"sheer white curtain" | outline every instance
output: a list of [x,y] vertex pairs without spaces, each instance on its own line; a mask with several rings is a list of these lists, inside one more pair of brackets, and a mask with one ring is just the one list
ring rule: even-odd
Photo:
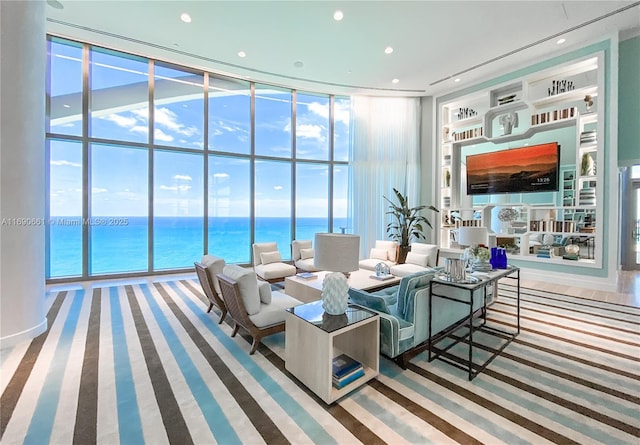
[[354,96],[352,100],[352,150],[351,208],[354,233],[361,236],[361,256],[366,257],[377,239],[387,239],[386,227],[390,220],[387,201],[382,196],[394,200],[393,187],[408,196],[410,206],[418,205],[420,187],[419,180],[420,158],[420,98],[400,98],[366,97]]

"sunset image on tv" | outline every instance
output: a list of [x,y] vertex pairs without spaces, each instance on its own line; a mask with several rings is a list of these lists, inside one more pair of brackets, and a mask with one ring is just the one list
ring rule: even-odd
[[558,191],[559,145],[555,142],[537,145],[467,156],[467,195]]

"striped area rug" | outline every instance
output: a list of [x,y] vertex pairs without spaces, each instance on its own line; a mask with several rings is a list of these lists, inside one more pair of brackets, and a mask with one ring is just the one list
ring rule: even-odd
[[[271,335],[253,356],[247,355],[251,344],[243,337],[230,338],[231,327],[209,313],[197,280],[182,280],[59,292],[47,294],[49,331],[30,342],[1,351],[1,443],[56,444],[165,444],[284,444],[288,443],[363,444],[546,444],[638,444],[640,440],[639,402],[640,386],[640,309],[527,289],[522,290],[521,334],[471,383],[465,372],[439,360],[427,363],[425,353],[413,358],[405,371],[389,360],[381,359],[380,376],[328,407],[284,370],[284,334]],[[499,300],[489,308],[488,323],[504,329],[515,329],[515,300],[513,287],[501,286]],[[505,340],[486,331],[474,336],[483,345],[475,350],[479,361]],[[453,356],[466,354],[466,345],[461,343],[449,350]]]

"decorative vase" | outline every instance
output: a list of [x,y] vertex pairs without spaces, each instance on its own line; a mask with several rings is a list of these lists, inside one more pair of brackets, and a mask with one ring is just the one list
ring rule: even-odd
[[349,287],[347,279],[343,273],[339,272],[336,272],[327,274],[323,281],[322,296],[323,305],[322,305],[325,312],[332,315],[340,315],[345,313],[348,305],[348,291]]
[[383,262],[380,262],[376,264],[375,268],[376,276],[381,277],[382,277],[386,276],[390,274],[390,270],[389,265]]

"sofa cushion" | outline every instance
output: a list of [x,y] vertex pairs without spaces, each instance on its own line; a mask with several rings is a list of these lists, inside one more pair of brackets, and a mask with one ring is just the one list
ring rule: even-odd
[[279,251],[273,251],[271,252],[261,252],[260,254],[261,262],[264,266],[265,265],[273,263],[281,262],[281,256]]
[[238,284],[242,300],[246,310],[249,315],[255,314],[260,311],[260,298],[258,288],[258,283],[256,275],[253,270],[243,268],[237,265],[226,265],[222,273],[237,282]]
[[279,291],[272,291],[272,300],[270,304],[260,304],[260,308],[257,313],[249,316],[249,318],[257,327],[261,328],[266,327],[284,322],[285,318],[285,310],[288,308],[300,305],[302,302]]
[[304,271],[312,272],[319,271],[319,269],[315,267],[314,258],[310,258],[306,259],[299,259],[295,261],[295,267]]
[[373,259],[387,260],[388,259],[388,255],[387,250],[383,249],[372,248],[370,252],[370,258]]
[[376,265],[382,262],[382,263],[386,263],[389,267],[393,266],[395,263],[388,260],[384,261],[378,259],[366,258],[368,259],[363,259],[359,261],[359,268],[368,270],[375,271]]
[[272,292],[270,283],[265,281],[259,281],[258,283],[258,287],[259,295],[261,303],[268,304],[270,304],[272,300]]
[[377,311],[386,313],[390,313],[387,303],[383,297],[371,294],[365,291],[360,290],[351,288],[349,290],[349,296],[352,303],[360,305]]
[[427,255],[428,259],[426,266],[431,267],[436,267],[438,259],[439,248],[437,245],[431,244],[419,243],[415,242],[411,244],[411,252],[414,253]]
[[201,263],[205,265],[209,271],[209,274],[213,282],[214,288],[218,295],[222,295],[221,294],[220,286],[217,278],[217,274],[222,273],[226,264],[224,259],[213,255],[204,255],[201,260]]
[[304,249],[300,249],[301,259],[303,260],[307,259],[314,258],[314,249],[312,248],[308,248]]
[[414,264],[419,266],[426,267],[428,266],[428,256],[425,254],[421,254],[413,252],[408,252],[405,262],[409,264]]
[[389,261],[396,262],[397,246],[397,242],[393,241],[385,240],[377,240],[375,244],[375,248],[381,249],[385,249],[387,252],[387,258]]
[[391,266],[390,271],[392,275],[399,277],[404,277],[420,272],[430,271],[431,268],[415,265],[417,264],[406,263],[404,264],[400,264]]
[[257,265],[254,267],[255,271],[259,276],[265,280],[277,279],[280,278],[284,279],[284,277],[295,275],[296,271],[296,267],[290,264],[280,262],[274,263]]
[[418,288],[430,285],[429,283],[435,274],[435,270],[429,268],[429,270],[416,273],[403,277],[400,282],[397,295],[398,300],[397,305],[398,314],[406,320],[410,320],[409,316],[413,313],[413,307],[410,307],[413,302],[411,292]]

